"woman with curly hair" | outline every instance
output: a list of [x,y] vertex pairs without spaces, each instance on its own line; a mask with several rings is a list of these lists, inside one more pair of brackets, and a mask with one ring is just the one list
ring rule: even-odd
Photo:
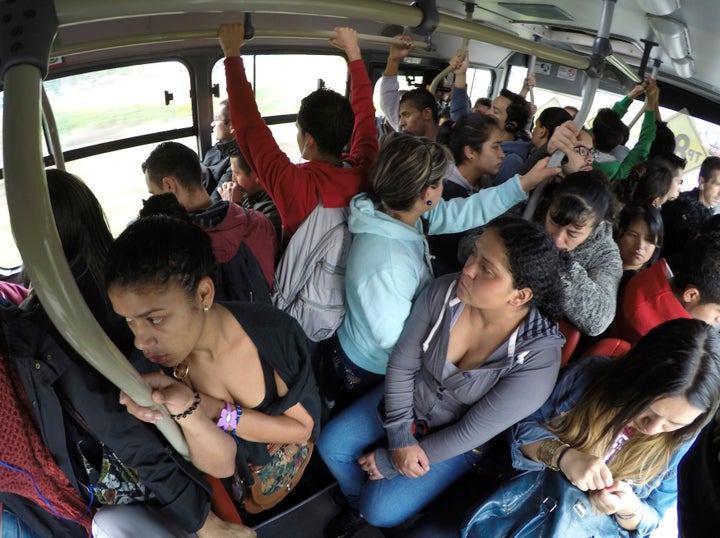
[[[700,431],[714,416],[720,402],[720,337],[712,327],[697,319],[675,319],[660,325],[648,333],[624,356],[618,359],[598,356],[578,361],[565,370],[548,401],[536,412],[513,427],[512,464],[518,470],[539,471],[547,468],[562,473],[567,480],[565,492],[558,502],[564,504],[565,495],[572,495],[573,511],[585,515],[578,524],[586,536],[611,527],[613,536],[646,536],[656,527],[666,511],[677,499],[677,466]],[[563,527],[564,535],[574,535],[567,521]]]
[[555,321],[561,313],[562,287],[556,276],[563,262],[549,235],[538,225],[510,217],[493,220],[475,242],[474,249],[461,274],[446,275],[434,281],[416,300],[401,336],[390,358],[385,381],[327,424],[317,446],[352,509],[334,520],[329,536],[342,536],[366,522],[382,527],[395,526],[427,505],[464,472],[468,471],[481,457],[476,449],[520,419],[537,409],[552,391],[560,365],[560,351],[564,340]]

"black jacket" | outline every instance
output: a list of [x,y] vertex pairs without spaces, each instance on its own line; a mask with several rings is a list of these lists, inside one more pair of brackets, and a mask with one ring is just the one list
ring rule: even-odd
[[[7,353],[15,368],[35,414],[43,440],[72,485],[87,499],[87,477],[76,443],[79,436],[90,446],[99,446],[98,439],[112,449],[127,466],[137,470],[142,481],[155,495],[154,504],[170,519],[176,521],[191,533],[202,526],[210,509],[210,491],[199,472],[173,450],[155,427],[135,419],[118,402],[119,390],[86,363],[59,334],[40,305],[36,303],[27,313],[19,308],[5,308],[1,311],[8,348]],[[54,518],[43,508],[20,496],[1,493],[0,501],[31,527],[40,536],[86,536],[83,528],[76,524]],[[76,410],[85,422],[85,431],[67,415],[68,406]]]

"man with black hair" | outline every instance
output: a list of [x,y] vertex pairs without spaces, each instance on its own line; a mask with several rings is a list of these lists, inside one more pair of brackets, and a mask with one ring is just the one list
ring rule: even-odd
[[678,258],[671,272],[664,258],[631,278],[626,287],[621,300],[622,303],[610,331],[611,336],[627,341],[633,344],[654,327],[666,321],[677,318],[695,318],[717,327],[720,323],[720,234],[712,233],[702,234],[687,243],[682,256]]
[[[225,67],[231,119],[240,151],[277,207],[283,222],[284,242],[288,241],[321,200],[324,208],[345,208],[354,195],[368,187],[369,169],[378,147],[371,84],[361,57],[356,32],[349,28],[335,28],[335,37],[329,41],[347,53],[351,84],[351,101],[332,90],[320,89],[311,93],[302,100],[297,119],[297,138],[302,157],[310,162],[293,164],[282,151],[259,113],[252,88],[246,77],[239,49],[245,42],[243,24],[222,24],[219,30],[219,40],[225,56]],[[349,154],[343,154],[343,149],[353,137]]]
[[720,213],[720,157],[713,156],[709,156],[701,164],[698,180],[698,186],[690,191],[683,193],[681,197],[700,202],[714,214]]
[[501,148],[505,154],[500,170],[492,179],[493,185],[499,185],[517,173],[520,167],[527,158],[532,147],[526,128],[531,116],[530,105],[522,96],[503,88],[500,93],[492,102],[492,107],[489,115],[497,119],[503,135],[503,140]]
[[201,167],[196,153],[185,145],[173,141],[160,143],[142,164],[149,194],[173,193],[179,202],[187,211],[192,221],[207,232],[211,237],[216,258],[219,264],[230,263],[244,244],[249,248],[267,282],[268,290],[272,288],[274,276],[274,263],[277,251],[277,240],[276,233],[269,219],[261,212],[251,209],[245,209],[236,204],[225,201],[213,202],[203,187],[201,181]]

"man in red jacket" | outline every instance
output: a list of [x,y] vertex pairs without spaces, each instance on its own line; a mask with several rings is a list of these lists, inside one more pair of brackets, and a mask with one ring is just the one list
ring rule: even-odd
[[[329,41],[347,54],[351,83],[351,101],[331,90],[319,89],[304,98],[297,116],[298,142],[302,155],[308,162],[297,164],[292,163],[279,147],[259,113],[252,88],[246,77],[239,49],[244,43],[244,26],[240,24],[225,24],[219,28],[219,41],[225,55],[225,65],[230,116],[238,145],[250,168],[255,171],[261,183],[272,199],[281,215],[285,243],[289,240],[303,221],[321,201],[325,208],[346,207],[353,196],[367,187],[369,169],[377,150],[374,106],[372,102],[372,87],[362,60],[355,30],[348,28],[335,28],[336,36]],[[343,149],[353,136],[349,154],[343,154]]]

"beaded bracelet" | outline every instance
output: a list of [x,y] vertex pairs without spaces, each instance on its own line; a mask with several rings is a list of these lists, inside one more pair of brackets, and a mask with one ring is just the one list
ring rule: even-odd
[[169,414],[172,418],[178,421],[192,414],[198,407],[200,403],[201,399],[199,393],[196,391],[194,391],[194,401],[192,405],[188,409],[181,413],[177,414]]
[[229,402],[225,402],[225,406],[216,424],[220,429],[233,436],[237,443],[238,439],[236,433],[239,420],[243,412],[242,407],[238,404],[230,404]]

